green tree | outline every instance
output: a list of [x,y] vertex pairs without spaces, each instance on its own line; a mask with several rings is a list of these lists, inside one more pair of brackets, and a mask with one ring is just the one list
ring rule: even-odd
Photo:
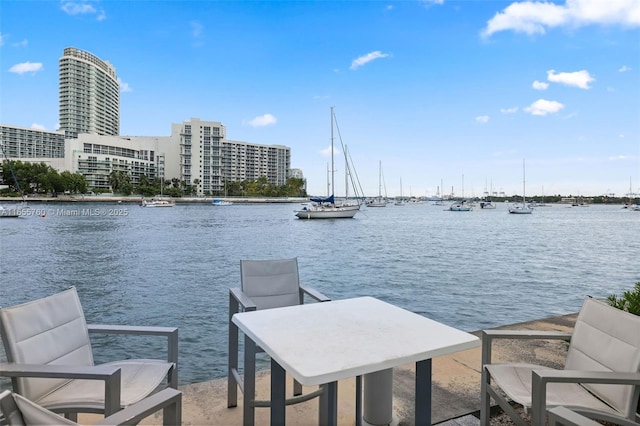
[[636,315],[640,315],[640,282],[637,282],[633,290],[626,291],[620,296],[614,295],[610,295],[607,299],[610,305],[616,308],[632,313]]

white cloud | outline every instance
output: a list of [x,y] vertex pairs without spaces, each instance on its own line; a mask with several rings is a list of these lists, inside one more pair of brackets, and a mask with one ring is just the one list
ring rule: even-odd
[[533,89],[538,90],[546,90],[549,86],[549,84],[545,82],[542,82],[535,80],[532,84]]
[[632,68],[625,65],[623,66],[617,71],[622,72],[626,72],[631,71]]
[[524,109],[526,111],[533,115],[537,115],[542,116],[549,114],[556,113],[565,107],[564,105],[556,101],[551,101],[543,99],[539,99]]
[[128,83],[124,82],[119,77],[117,80],[119,84],[121,93],[125,93],[132,92],[133,90]]
[[[320,151],[321,155],[324,157],[331,157],[331,146],[328,146],[328,147]],[[335,157],[341,154],[340,150],[339,150],[334,146],[333,152]]]
[[253,127],[262,127],[272,125],[277,122],[277,118],[271,114],[268,113],[261,116],[256,117],[249,121],[245,120],[242,124],[247,124]]
[[63,1],[61,3],[61,9],[66,13],[71,16],[80,15],[96,15],[96,19],[99,21],[102,21],[106,19],[106,14],[104,10],[95,8],[94,6],[87,1]]
[[555,4],[550,2],[526,1],[512,3],[488,21],[486,26],[481,33],[482,37],[488,37],[497,32],[511,30],[531,35],[536,34],[545,34],[547,29],[558,27],[579,27],[589,25],[618,25],[626,27],[635,27],[640,26],[640,3],[636,0],[615,0],[611,1],[595,0],[566,0],[564,4]]
[[566,72],[556,73],[555,70],[549,70],[547,73],[547,77],[549,81],[563,84],[565,85],[577,87],[583,89],[590,89],[589,83],[590,83],[596,80],[590,75],[588,71],[584,70],[579,71],[575,72]]
[[612,156],[608,157],[608,160],[612,161],[621,160],[625,160],[629,158],[628,156],[622,155],[618,155],[616,156]]
[[375,51],[359,57],[351,62],[350,70],[355,70],[360,67],[374,60],[387,57],[390,55],[386,54],[379,51]]
[[13,47],[26,47],[28,45],[28,41],[27,39],[23,39],[23,40],[19,42],[13,43],[12,44]]
[[1,33],[0,34],[0,46],[3,46],[6,38],[7,38],[7,36]]
[[204,28],[204,27],[200,22],[196,21],[191,21],[190,24],[191,29],[191,33],[194,38],[198,38],[202,36]]
[[506,114],[512,114],[517,112],[518,111],[518,107],[512,107],[510,108],[504,108],[500,110],[501,113]]
[[32,123],[31,128],[33,129],[42,130],[46,130],[46,127],[43,125],[36,123]]
[[35,73],[43,69],[43,63],[36,63],[26,62],[24,63],[16,64],[9,69],[9,73],[10,72],[18,74],[31,73]]
[[427,7],[435,4],[436,5],[440,5],[444,4],[444,0],[420,0],[420,1],[423,5]]
[[486,115],[482,115],[484,116],[478,116],[475,118],[476,122],[483,124],[487,123],[489,121],[490,117]]

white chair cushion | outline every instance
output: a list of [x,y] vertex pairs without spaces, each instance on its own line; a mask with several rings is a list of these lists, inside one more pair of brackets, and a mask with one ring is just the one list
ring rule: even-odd
[[[532,404],[532,370],[554,370],[550,368],[532,364],[518,364],[510,363],[485,365],[494,381],[509,398],[525,407],[530,408]],[[621,414],[596,398],[579,384],[565,383],[552,383],[547,385],[547,392],[546,403],[548,408],[561,405],[573,408],[582,407],[619,415]]]
[[19,423],[16,418],[10,419],[10,424],[13,426],[18,426],[19,424],[23,424],[27,426],[51,426],[72,425],[77,426],[78,424],[39,406],[18,394],[14,394],[12,395],[17,406],[22,415],[22,419],[25,423]]
[[[127,406],[140,400],[147,396],[163,382],[172,364],[157,360],[130,360],[108,363],[102,365],[121,367],[121,406]],[[102,409],[104,405],[104,382],[97,380],[75,380],[35,401],[39,404],[51,410],[58,410],[68,407],[78,407],[86,409]]]
[[241,288],[244,293],[249,296],[256,305],[258,310],[278,307],[291,306],[300,304],[300,296],[299,277],[297,259],[274,260],[241,260]]
[[[593,299],[587,298],[580,312],[574,328],[565,366],[567,370],[630,372],[640,372],[640,316],[634,315],[612,307],[606,303]],[[630,408],[630,404],[634,387],[632,386],[586,384],[585,387],[613,406],[621,412],[626,413]]]
[[[47,364],[84,366],[93,365],[93,356],[84,314],[75,287],[51,296],[0,310],[0,325],[2,329],[8,361],[23,364]],[[18,391],[29,399],[35,401],[58,387],[63,386],[66,380],[49,379],[21,378],[18,382]]]

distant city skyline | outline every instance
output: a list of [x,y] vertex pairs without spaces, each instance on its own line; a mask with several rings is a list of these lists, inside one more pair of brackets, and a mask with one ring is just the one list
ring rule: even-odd
[[[329,108],[334,105],[342,140],[347,145],[366,195],[378,195],[378,161],[382,164],[388,196],[403,194],[417,196],[433,195],[438,191],[468,196],[480,196],[486,191],[522,194],[522,160],[526,160],[526,194],[531,195],[625,195],[630,190],[640,194],[640,0],[527,2],[411,1],[332,2],[296,1],[252,2],[208,1],[190,2],[166,1],[130,2],[74,1],[8,2],[2,5],[0,123],[55,131],[59,125],[58,62],[63,48],[72,46],[92,53],[116,68],[120,86],[120,134],[127,136],[168,136],[172,124],[193,117],[224,123],[228,139],[291,147],[291,167],[303,170],[310,194],[326,194],[330,127]],[[336,152],[336,195],[344,194],[344,167],[339,148]]]

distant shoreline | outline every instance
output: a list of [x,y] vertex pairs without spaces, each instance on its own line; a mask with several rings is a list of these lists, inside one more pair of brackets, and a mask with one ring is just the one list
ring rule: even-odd
[[[97,195],[89,196],[75,195],[71,196],[67,195],[61,195],[57,197],[27,197],[25,202],[50,203],[96,202],[139,204],[144,200],[150,200],[157,197],[127,196],[107,196]],[[169,197],[162,197],[178,203],[195,203],[200,204],[205,203],[211,203],[215,199],[219,199],[239,204],[262,203],[300,203],[309,202],[308,198],[296,197],[181,197],[177,198]],[[21,203],[20,197],[0,197],[0,202],[10,202]]]

